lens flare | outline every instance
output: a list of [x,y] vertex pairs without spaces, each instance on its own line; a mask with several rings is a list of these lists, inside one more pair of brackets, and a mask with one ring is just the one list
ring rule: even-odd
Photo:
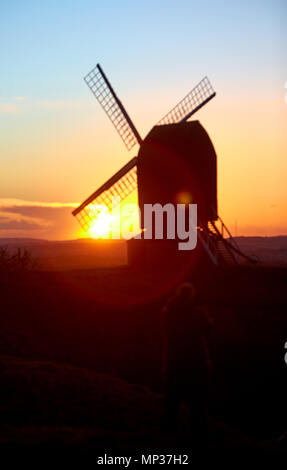
[[191,204],[192,202],[192,195],[189,191],[183,190],[184,191],[180,191],[176,196],[176,203],[179,204]]
[[112,225],[113,217],[105,206],[92,207],[91,210],[93,213],[94,220],[93,221],[89,228],[89,235],[93,238],[109,238],[112,229]]

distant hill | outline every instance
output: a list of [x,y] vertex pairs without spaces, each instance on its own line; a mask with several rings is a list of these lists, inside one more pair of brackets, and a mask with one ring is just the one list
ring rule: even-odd
[[270,265],[287,266],[287,236],[277,236],[275,237],[236,237],[235,239],[237,243],[243,252],[250,255],[254,255],[258,257],[259,261],[263,264]]
[[[41,269],[50,270],[64,270],[119,266],[127,264],[127,248],[125,240],[102,240],[84,239],[61,241],[49,241],[40,239],[24,238],[0,238],[0,246],[7,246],[13,252],[18,248],[27,249],[32,256],[37,259]],[[275,237],[236,237],[235,239],[241,250],[248,255],[255,255],[263,265],[287,266],[287,236],[277,236]]]
[[50,241],[38,239],[20,238],[0,238],[0,246],[8,247],[11,252],[15,252],[18,248],[27,250],[32,256],[37,259],[40,269],[47,270],[61,270],[80,269],[100,267],[120,266],[126,264],[127,260],[126,243],[121,240],[103,240],[83,239],[63,241]]

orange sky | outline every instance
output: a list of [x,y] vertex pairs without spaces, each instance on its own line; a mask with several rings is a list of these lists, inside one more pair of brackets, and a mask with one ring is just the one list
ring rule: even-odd
[[[283,91],[282,96],[262,97],[255,97],[243,95],[236,97],[217,95],[197,116],[208,132],[213,141],[218,157],[218,183],[219,213],[231,230],[238,235],[278,235],[287,233],[287,186],[284,181],[287,171],[287,161],[286,157],[287,141],[286,129],[287,119]],[[98,113],[96,102],[91,95],[91,103],[86,104],[90,114],[89,121],[75,129],[71,129],[68,138],[62,131],[45,134],[39,123],[30,119],[29,125],[39,126],[41,136],[24,143],[24,135],[9,148],[10,159],[5,168],[6,178],[2,184],[11,190],[11,185],[19,191],[27,194],[30,208],[29,216],[33,216],[32,207],[34,203],[39,225],[37,229],[29,232],[28,226],[24,226],[21,232],[12,227],[0,232],[1,236],[35,236],[53,238],[73,238],[80,235],[78,224],[70,214],[76,204],[82,201],[133,156],[133,151],[129,154],[104,114]],[[148,123],[156,121],[161,114],[157,110],[149,115],[145,102],[139,102],[136,107],[142,111],[140,120],[142,127],[148,129]],[[17,155],[20,145],[22,156],[26,154],[34,163],[32,173],[25,173],[25,157],[15,173],[13,157]],[[48,219],[44,213],[41,222],[38,199],[46,201],[46,205],[51,208]],[[60,209],[66,214],[61,220],[51,215]],[[19,220],[21,213],[21,203],[26,208],[27,202],[17,202]],[[19,119],[22,124],[25,118],[24,111],[19,110]],[[60,201],[57,208],[51,201]],[[40,151],[42,158],[38,161],[37,156]],[[2,212],[0,199],[0,218]],[[48,222],[49,230],[44,226]],[[6,217],[8,212],[6,203]],[[8,198],[2,198],[2,202]]]

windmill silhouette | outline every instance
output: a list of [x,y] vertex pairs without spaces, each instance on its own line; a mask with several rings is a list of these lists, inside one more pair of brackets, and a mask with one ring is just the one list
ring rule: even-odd
[[[101,105],[129,151],[138,143],[139,147],[138,156],[134,157],[72,212],[84,230],[89,231],[95,219],[95,206],[105,206],[110,212],[114,196],[119,196],[121,203],[137,189],[139,205],[142,215],[145,204],[185,203],[189,202],[196,203],[198,208],[198,223],[197,232],[200,243],[208,257],[216,265],[222,263],[237,263],[240,256],[247,258],[240,250],[218,213],[217,208],[217,157],[211,140],[199,121],[187,121],[216,95],[207,77],[205,77],[168,113],[153,127],[146,137],[142,138],[99,64],[83,78]],[[140,224],[141,230],[145,228],[145,219],[141,217]]]

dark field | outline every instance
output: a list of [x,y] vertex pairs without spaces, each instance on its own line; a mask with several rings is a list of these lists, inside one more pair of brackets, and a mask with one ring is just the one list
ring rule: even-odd
[[[190,449],[186,430],[186,415],[184,406],[181,413],[180,434],[173,438],[164,438],[159,431],[162,405],[161,368],[161,310],[171,286],[168,281],[168,275],[153,271],[136,270],[123,266],[121,267],[59,272],[18,272],[2,273],[0,278],[1,308],[0,358],[1,408],[0,444],[2,449],[17,449],[30,452],[60,449],[92,451],[95,456],[108,452],[118,455],[131,455],[137,452],[151,453],[161,451],[171,453],[178,449]],[[213,317],[215,325],[215,340],[212,350],[214,369],[209,398],[210,443],[207,458],[221,462],[225,458],[247,460],[253,455],[257,462],[267,458],[284,458],[286,450],[280,448],[277,439],[286,429],[286,383],[287,365],[284,361],[284,345],[287,340],[287,267],[238,267],[210,270],[192,276],[202,300]]]

